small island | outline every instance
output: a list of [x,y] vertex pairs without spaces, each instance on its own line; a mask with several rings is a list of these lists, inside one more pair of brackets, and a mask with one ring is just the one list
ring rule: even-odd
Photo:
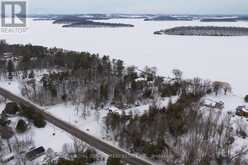
[[238,20],[239,19],[235,17],[231,18],[226,18],[222,17],[224,18],[221,17],[219,18],[204,18],[199,20],[202,22],[237,22]]
[[175,27],[170,29],[162,30],[154,32],[154,34],[161,35],[161,34],[174,35],[178,35],[197,36],[248,36],[248,28],[242,27],[225,27],[207,26],[183,26],[179,27]]
[[188,16],[173,16],[163,15],[165,16],[161,15],[163,16],[157,16],[149,18],[144,19],[144,21],[192,21],[193,19],[192,17]]
[[216,17],[202,18],[199,20],[202,22],[233,22],[244,21],[248,21],[248,16],[244,15],[239,15],[241,16],[232,16],[228,17],[220,16]]
[[68,17],[63,17],[55,20],[53,23],[56,24],[63,24],[62,28],[63,27],[67,28],[71,27],[78,28],[90,28],[107,27],[111,27],[109,28],[118,27],[133,27],[135,26],[130,24],[116,23],[98,22],[94,20],[106,20],[109,18],[102,17],[98,17],[93,20],[91,18],[87,18],[75,16],[66,16]]
[[69,28],[67,27],[82,28],[91,28],[98,27],[96,28],[103,27],[108,27],[112,28],[117,27],[133,27],[135,26],[130,24],[114,23],[106,23],[102,22],[86,21],[81,21],[83,22],[78,22],[64,25],[61,27]]

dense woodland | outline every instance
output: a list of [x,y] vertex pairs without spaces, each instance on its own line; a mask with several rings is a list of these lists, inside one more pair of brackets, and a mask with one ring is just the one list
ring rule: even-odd
[[[230,116],[222,114],[211,108],[203,109],[201,105],[202,97],[213,92],[217,95],[222,82],[215,82],[211,85],[207,82],[196,79],[189,81],[178,79],[177,86],[180,91],[179,97],[176,103],[170,102],[167,107],[159,107],[153,104],[142,116],[130,114],[109,113],[106,120],[107,131],[113,132],[115,140],[118,141],[120,146],[132,152],[144,154],[151,159],[161,161],[165,164],[172,165],[176,165],[180,164],[187,165],[210,165],[235,164],[233,163],[241,164],[245,163],[241,157],[247,153],[247,148],[242,148],[236,156],[232,154],[234,138],[233,129],[231,126],[231,120]],[[223,89],[224,93],[231,90],[229,85],[225,84]]]
[[[166,79],[156,75],[156,68],[151,68],[147,67],[142,70],[138,70],[135,66],[125,67],[123,61],[114,59],[112,60],[107,56],[100,57],[96,54],[90,54],[86,52],[76,52],[53,48],[52,50],[44,47],[28,45],[14,45],[0,44],[0,55],[10,51],[13,54],[14,58],[6,60],[2,58],[1,62],[6,65],[1,65],[2,76],[11,80],[14,78],[22,79],[26,82],[23,89],[23,95],[42,105],[49,105],[69,101],[76,103],[93,104],[96,108],[111,104],[121,107],[138,104],[141,102],[154,99],[155,97],[162,96],[162,97],[176,95],[179,91],[177,78],[178,80],[181,76],[182,72],[178,70],[174,70],[175,77],[172,79]],[[39,80],[35,79],[35,70],[49,70],[49,74],[44,74]]]
[[242,27],[227,27],[209,26],[178,26],[180,27],[169,28],[171,29],[162,30],[154,32],[154,34],[158,34],[158,35],[162,34],[173,35],[179,35],[198,36],[247,36],[248,34],[248,28]]

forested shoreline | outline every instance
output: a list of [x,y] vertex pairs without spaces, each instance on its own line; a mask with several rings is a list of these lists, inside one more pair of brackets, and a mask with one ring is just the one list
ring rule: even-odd
[[173,35],[200,36],[248,36],[248,28],[242,27],[226,27],[208,26],[182,26],[178,27],[175,27],[170,29],[162,30],[154,32],[154,34],[162,35],[161,34]]
[[[108,104],[113,104],[117,106],[122,107],[129,105],[134,105],[146,100],[152,100],[159,93],[162,97],[175,95],[178,92],[176,80],[171,83],[167,82],[161,77],[156,74],[156,68],[152,67],[146,67],[141,71],[134,66],[124,66],[124,62],[121,60],[111,59],[107,56],[100,57],[98,54],[92,54],[85,52],[77,52],[54,48],[50,49],[41,46],[23,45],[9,45],[1,44],[2,54],[10,53],[14,57],[0,60],[6,65],[1,65],[2,75],[10,80],[16,77],[26,81],[26,88],[23,89],[23,94],[34,101],[43,105],[47,105],[56,104],[65,101],[93,103],[97,107],[101,107]],[[35,75],[35,70],[49,70],[49,74],[43,74],[39,81],[34,80]],[[181,74],[179,70],[175,70],[175,74]]]

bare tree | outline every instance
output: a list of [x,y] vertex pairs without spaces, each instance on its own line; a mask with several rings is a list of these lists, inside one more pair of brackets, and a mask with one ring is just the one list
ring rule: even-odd
[[183,72],[181,70],[177,69],[173,69],[172,72],[176,80],[181,80],[182,78],[182,76]]

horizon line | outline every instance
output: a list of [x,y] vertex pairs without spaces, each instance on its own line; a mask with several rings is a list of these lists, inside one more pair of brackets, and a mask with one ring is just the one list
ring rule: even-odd
[[178,15],[195,16],[209,16],[207,15],[212,16],[210,15],[219,16],[217,15],[221,16],[224,15],[228,16],[232,16],[236,15],[234,16],[247,15],[248,17],[248,13],[245,14],[245,13],[228,14],[227,13],[223,14],[218,13],[214,14],[216,13],[206,14],[190,14],[174,13],[134,13],[136,12],[132,13],[127,13],[123,12],[119,13],[115,12],[111,13],[107,12],[89,12],[85,13],[31,13],[27,14],[28,16],[31,15],[88,15],[97,14],[112,15],[116,14],[117,15],[122,15],[120,14],[127,15]]

